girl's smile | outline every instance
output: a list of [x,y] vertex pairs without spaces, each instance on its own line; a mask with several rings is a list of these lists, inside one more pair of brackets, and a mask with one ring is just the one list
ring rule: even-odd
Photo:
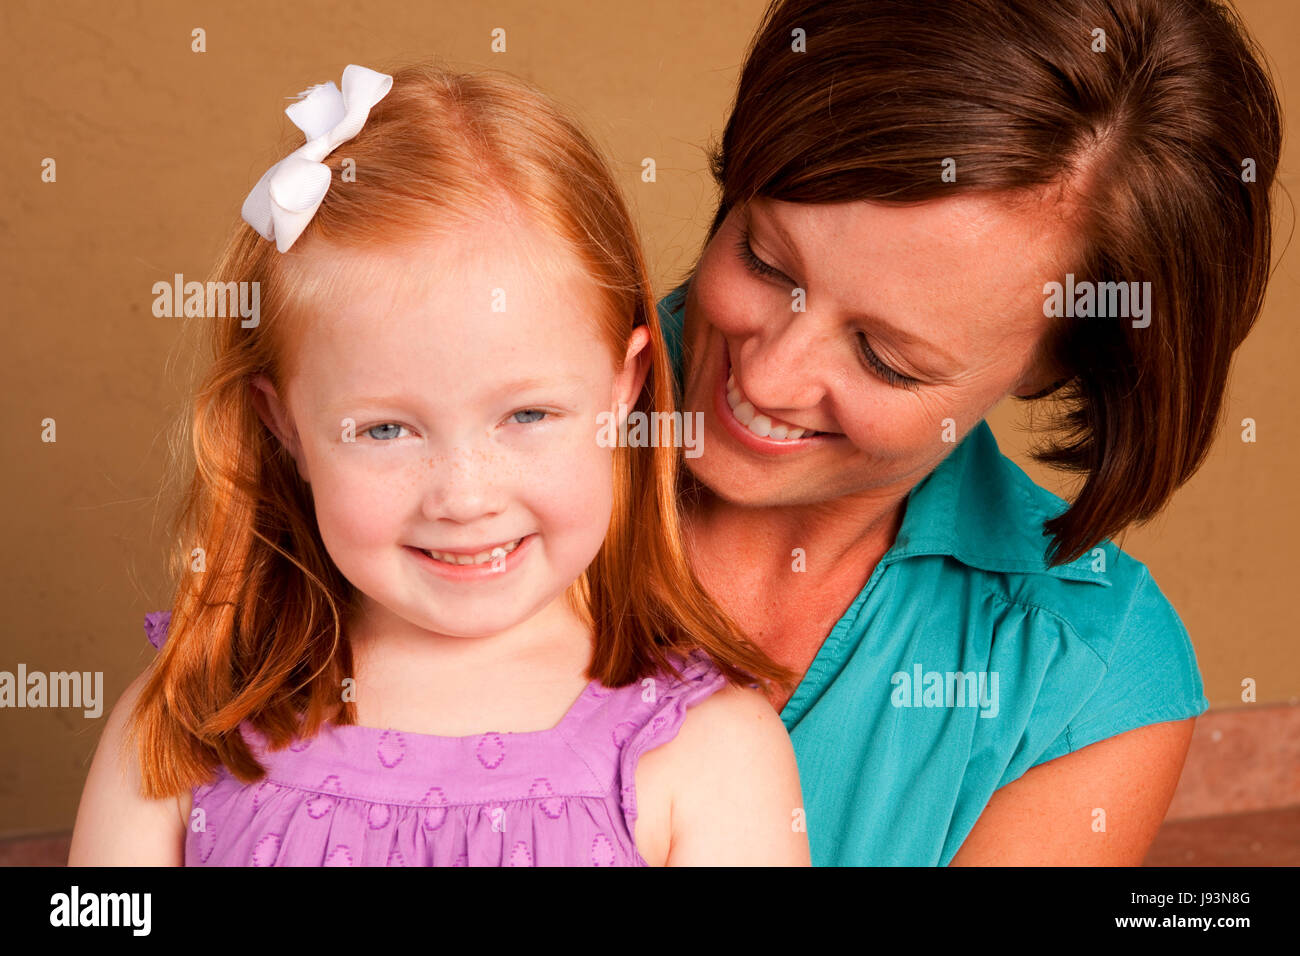
[[[393,245],[359,257],[323,250],[321,262],[350,293],[310,303],[312,320],[292,345],[296,364],[273,416],[310,488],[322,541],[341,574],[367,598],[366,607],[383,606],[386,634],[407,630],[436,655],[435,644],[507,634],[519,650],[539,639],[528,622],[565,594],[597,556],[609,526],[614,492],[613,450],[597,443],[596,415],[636,399],[636,362],[619,371],[608,343],[592,326],[600,294],[545,234],[513,222],[484,221],[449,238]],[[368,627],[364,613],[351,623],[357,631]]]
[[[431,571],[451,581],[468,582],[497,577],[513,571],[526,557],[536,533],[531,533],[519,539],[473,554],[466,552],[431,552],[409,546],[405,547],[420,563]],[[449,557],[460,555],[456,564],[433,555]]]

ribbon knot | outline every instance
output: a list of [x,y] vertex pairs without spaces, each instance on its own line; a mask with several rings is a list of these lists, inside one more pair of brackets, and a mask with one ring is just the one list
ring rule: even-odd
[[342,91],[331,81],[313,86],[299,94],[300,98],[284,110],[290,119],[307,137],[306,143],[266,171],[244,200],[241,217],[265,239],[275,241],[279,252],[286,252],[302,233],[319,207],[330,186],[331,169],[322,162],[333,150],[359,133],[372,109],[391,89],[393,77],[350,63],[342,74]]

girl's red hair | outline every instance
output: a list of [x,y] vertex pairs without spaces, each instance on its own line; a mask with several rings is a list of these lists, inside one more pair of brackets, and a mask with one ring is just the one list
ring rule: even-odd
[[[598,288],[604,311],[574,321],[596,321],[618,367],[635,326],[649,329],[650,370],[634,410],[665,415],[676,408],[675,383],[636,229],[606,160],[574,121],[545,95],[510,75],[490,70],[465,75],[425,63],[396,70],[391,92],[373,108],[362,131],[327,158],[335,180],[305,232],[285,255],[240,222],[211,276],[217,282],[259,282],[262,312],[257,327],[243,328],[239,319],[210,319],[212,360],[182,421],[195,459],[173,469],[189,485],[173,521],[175,592],[168,635],[132,715],[145,795],[171,796],[208,779],[218,763],[246,783],[264,774],[237,729],[245,720],[268,736],[274,748],[316,733],[324,722],[355,723],[354,705],[340,698],[353,661],[342,627],[356,609],[357,592],[335,567],[321,540],[310,494],[287,451],[261,421],[251,401],[250,381],[264,373],[279,389],[292,373],[293,341],[310,317],[310,303],[328,294],[341,275],[320,265],[331,257],[380,250],[514,211],[557,242]],[[614,448],[614,508],[604,545],[565,596],[595,631],[594,652],[588,676],[616,688],[662,671],[678,673],[673,657],[702,648],[735,684],[763,678],[792,686],[795,676],[756,648],[703,590],[686,560],[676,501],[681,449],[664,442],[652,448]],[[341,178],[345,162],[357,175]]]

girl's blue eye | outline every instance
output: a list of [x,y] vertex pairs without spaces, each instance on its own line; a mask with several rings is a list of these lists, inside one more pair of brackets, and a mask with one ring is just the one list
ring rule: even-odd
[[397,435],[390,432],[383,439],[373,434],[377,429],[395,429],[400,431],[403,426],[393,423],[386,423],[374,426],[365,431],[368,436],[377,440],[385,440],[397,437]]
[[[383,423],[366,429],[365,434],[374,440],[384,442],[400,437],[400,433],[404,430],[404,426],[396,423]],[[518,424],[534,424],[551,413],[535,409],[526,409],[513,413],[512,417]],[[531,416],[526,420],[520,421],[519,416]]]

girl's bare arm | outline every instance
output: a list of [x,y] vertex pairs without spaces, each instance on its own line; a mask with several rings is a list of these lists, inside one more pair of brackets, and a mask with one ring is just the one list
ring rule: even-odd
[[759,690],[729,685],[689,709],[668,758],[671,762],[670,842],[666,865],[730,865],[811,866],[800,784],[792,743],[777,713]]
[[185,819],[181,798],[147,799],[141,794],[139,766],[134,747],[124,749],[128,717],[147,677],[147,671],[131,683],[108,716],[82,795],[73,832],[68,862],[70,866],[126,865],[131,866],[183,866]]

